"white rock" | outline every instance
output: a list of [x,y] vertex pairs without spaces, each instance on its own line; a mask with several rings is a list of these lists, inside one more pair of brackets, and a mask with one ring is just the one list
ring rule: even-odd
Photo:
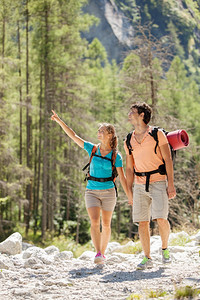
[[180,231],[182,232],[172,233],[170,234],[169,239],[169,243],[175,239],[179,238],[180,237],[184,238],[189,240],[190,238],[190,236],[184,231]]
[[60,252],[58,248],[56,246],[52,245],[53,246],[50,246],[44,249],[45,252],[50,255],[53,254],[55,254],[55,252],[58,253]]
[[27,262],[29,265],[37,264],[38,262],[36,258],[31,257],[31,258],[28,259]]
[[152,254],[156,253],[160,251],[161,244],[161,240],[160,236],[152,236],[150,239],[150,244],[151,254]]
[[94,260],[95,254],[94,252],[90,251],[86,251],[83,253],[82,254],[78,259],[85,260],[90,260],[88,261]]
[[108,254],[114,252],[116,248],[120,247],[121,246],[120,243],[116,242],[110,242],[110,244],[109,242],[105,253]]
[[187,248],[186,248],[183,246],[172,246],[174,247],[169,247],[171,253],[175,253],[182,252],[184,253],[185,252]]
[[109,261],[114,259],[114,261],[117,256],[119,262],[130,261],[128,260],[132,259],[133,256],[134,258],[134,254],[130,254],[118,253],[114,253],[114,254],[110,256],[107,260],[109,260]]
[[38,263],[39,262],[43,262],[42,263],[50,265],[54,261],[53,256],[48,255],[45,251],[44,249],[37,247],[30,247],[32,248],[28,248],[23,254],[23,258],[26,259],[27,259],[31,257],[36,259]]
[[9,257],[8,257],[5,255],[0,255],[0,270],[3,269],[10,269],[8,268],[13,267],[13,264]]
[[185,244],[185,247],[195,247],[196,246],[196,242],[194,240]]
[[22,251],[24,251],[31,247],[36,247],[33,245],[28,243],[22,242]]
[[3,253],[7,254],[12,255],[18,254],[22,252],[22,237],[20,233],[16,232],[15,232],[4,241],[1,243],[0,244],[0,252]]
[[43,266],[40,261],[40,264],[36,259],[32,258],[27,259],[29,260],[25,260],[24,264],[24,268],[39,269],[43,268]]
[[56,254],[54,257],[55,260],[71,260],[73,257],[73,253],[70,251],[63,251],[61,252]]
[[111,255],[113,256],[108,258],[107,257],[106,264],[110,265],[118,263],[122,262],[121,261],[120,257],[114,254],[115,255]]
[[130,241],[124,245],[120,245],[113,249],[115,250],[111,252],[113,253],[107,253],[105,254],[120,253],[129,254],[133,254],[131,247],[136,247],[137,243],[132,241]]
[[23,256],[23,259],[26,259],[32,256],[36,256],[37,257],[42,254],[45,255],[46,255],[46,251],[45,253],[44,249],[37,247],[32,247],[28,248],[25,252],[24,250]]
[[194,238],[196,242],[196,244],[200,244],[200,231],[198,231],[198,232],[195,236],[194,234]]
[[44,280],[44,285],[47,286],[51,286],[55,285],[60,286],[67,286],[72,284],[71,281],[64,279],[55,280],[55,279],[53,280],[49,279],[45,281]]

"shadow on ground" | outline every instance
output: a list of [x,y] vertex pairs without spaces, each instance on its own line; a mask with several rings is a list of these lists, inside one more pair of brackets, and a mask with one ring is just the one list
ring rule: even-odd
[[104,268],[102,267],[95,267],[93,268],[84,268],[73,270],[72,270],[68,273],[70,274],[72,278],[86,278],[90,276],[97,275],[101,275],[100,282],[119,282],[132,281],[136,281],[146,279],[146,280],[151,279],[161,278],[168,277],[168,276],[164,274],[165,269],[160,267],[158,270],[154,271],[147,271],[149,270],[142,271],[136,270],[132,272],[119,271],[110,273],[108,274],[103,274]]

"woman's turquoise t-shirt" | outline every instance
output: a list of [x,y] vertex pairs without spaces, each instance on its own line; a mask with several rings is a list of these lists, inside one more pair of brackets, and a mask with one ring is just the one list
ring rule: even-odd
[[[107,178],[112,176],[112,166],[111,161],[110,161],[94,156],[92,159],[90,166],[90,175],[94,177],[101,178]],[[98,190],[109,189],[114,187],[114,183],[112,181],[102,182],[88,180],[87,187],[85,188],[93,190]],[[89,156],[90,157],[94,144],[93,144],[89,142],[84,142],[84,149],[88,152]],[[123,166],[121,154],[117,153],[115,164],[116,167],[121,167]],[[106,157],[111,159],[112,155],[112,151],[105,156]],[[98,146],[96,153],[97,155],[101,155],[100,151]]]

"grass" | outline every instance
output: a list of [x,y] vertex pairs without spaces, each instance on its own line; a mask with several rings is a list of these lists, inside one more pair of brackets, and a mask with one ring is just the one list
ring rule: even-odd
[[150,291],[146,291],[145,295],[137,294],[132,294],[125,300],[134,300],[139,299],[137,300],[142,299],[140,300],[145,299],[164,299],[165,296],[167,296],[167,292],[166,291],[158,290],[154,291],[152,290],[148,290]]
[[191,287],[192,286],[184,286],[186,287],[181,287],[176,289],[175,292],[175,296],[174,294],[175,299],[195,299],[199,294],[200,296],[200,289],[196,289]]
[[125,300],[138,300],[142,299],[141,296],[142,295],[136,294],[132,294]]
[[172,239],[170,241],[169,245],[172,246],[184,246],[191,241],[190,237],[183,234],[179,234],[179,235]]
[[150,290],[152,291],[149,291],[147,296],[149,297],[147,298],[158,298],[163,297],[167,295],[167,292],[165,291],[160,290],[154,291]]
[[124,245],[124,247],[120,249],[118,249],[115,251],[113,252],[117,252],[127,254],[137,254],[141,252],[142,252],[142,247],[140,242],[137,242],[133,245]]
[[176,300],[181,299],[181,300],[186,299],[197,299],[200,294],[200,289],[196,289],[190,286],[186,286],[184,287],[180,287],[176,288],[173,294],[173,295],[168,293],[168,292],[160,290],[154,290],[156,291],[150,290],[145,292],[145,294],[132,294],[125,299],[127,300],[134,300],[139,299],[137,300],[150,299],[172,299]]

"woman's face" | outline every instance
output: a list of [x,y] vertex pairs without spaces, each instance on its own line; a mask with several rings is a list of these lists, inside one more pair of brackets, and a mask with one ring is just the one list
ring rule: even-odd
[[113,134],[108,133],[105,126],[101,126],[98,130],[98,140],[103,141],[109,141],[111,139],[112,135]]

